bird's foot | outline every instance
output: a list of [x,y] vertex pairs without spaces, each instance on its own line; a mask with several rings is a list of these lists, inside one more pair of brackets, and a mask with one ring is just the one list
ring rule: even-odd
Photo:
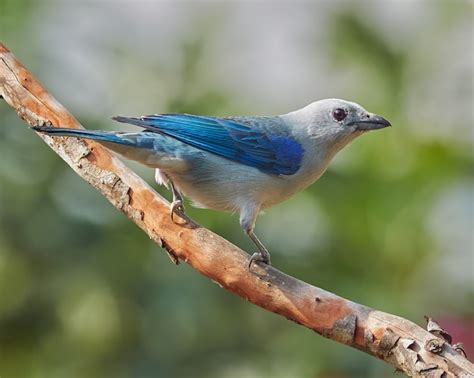
[[175,223],[179,223],[175,220],[174,215],[176,215],[188,222],[189,220],[184,211],[184,207],[183,202],[181,199],[176,199],[171,203],[170,210],[170,214],[171,220]]
[[261,252],[255,252],[250,258],[248,266],[249,270],[251,267],[252,263],[257,262],[262,262],[268,265],[271,265],[270,255],[269,253],[265,254],[259,253]]

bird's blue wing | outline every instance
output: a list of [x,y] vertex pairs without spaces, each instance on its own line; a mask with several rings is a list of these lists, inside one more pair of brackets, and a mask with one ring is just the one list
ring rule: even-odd
[[[156,132],[162,133],[194,147],[201,149],[242,164],[254,167],[264,172],[272,174],[290,175],[296,173],[300,167],[303,154],[303,148],[289,133],[286,125],[282,127],[282,120],[276,117],[260,117],[220,118],[190,115],[186,114],[165,114],[163,115],[154,115],[137,118],[123,117],[114,117],[116,121],[134,124]],[[272,124],[278,127],[271,128]]]

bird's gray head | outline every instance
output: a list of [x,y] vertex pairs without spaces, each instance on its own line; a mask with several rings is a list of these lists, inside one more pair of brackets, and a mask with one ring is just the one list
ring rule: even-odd
[[296,122],[305,129],[310,138],[330,144],[336,144],[341,148],[358,136],[368,131],[384,128],[390,125],[389,121],[382,117],[369,112],[359,105],[355,103],[339,99],[324,99],[313,103],[301,109],[285,115],[290,119]]

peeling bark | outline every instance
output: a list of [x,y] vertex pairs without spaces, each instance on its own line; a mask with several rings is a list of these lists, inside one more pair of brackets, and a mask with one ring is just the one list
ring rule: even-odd
[[[248,268],[249,255],[224,239],[192,222],[182,225],[175,224],[170,220],[169,204],[107,149],[92,141],[80,140],[76,138],[50,137],[38,134],[75,172],[99,191],[119,210],[142,229],[145,233],[161,247],[165,248],[174,262],[184,261],[225,289],[263,308],[281,315],[326,337],[361,350],[385,361],[408,375],[416,377],[437,377],[474,376],[474,365],[446,341],[405,319],[360,305],[291,277],[272,267],[254,264],[250,272]],[[82,127],[68,111],[52,97],[22,65],[4,45],[0,44],[0,96],[15,109],[19,117],[32,126],[50,125],[73,128]]]

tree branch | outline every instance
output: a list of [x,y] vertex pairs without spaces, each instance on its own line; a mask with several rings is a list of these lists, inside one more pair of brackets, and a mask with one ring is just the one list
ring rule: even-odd
[[[248,268],[249,255],[217,235],[193,223],[178,225],[170,220],[169,204],[146,183],[105,148],[95,142],[70,138],[53,138],[38,134],[79,175],[98,190],[118,209],[126,215],[159,245],[229,291],[265,309],[281,315],[328,338],[356,348],[381,359],[409,375],[419,377],[439,377],[474,376],[474,365],[454,350],[447,342],[408,320],[355,303],[291,277],[272,267],[254,264],[250,272]],[[32,126],[40,126],[46,123],[56,126],[75,128],[82,127],[74,117],[46,91],[4,45],[0,44],[0,95],[15,109],[19,116]]]

